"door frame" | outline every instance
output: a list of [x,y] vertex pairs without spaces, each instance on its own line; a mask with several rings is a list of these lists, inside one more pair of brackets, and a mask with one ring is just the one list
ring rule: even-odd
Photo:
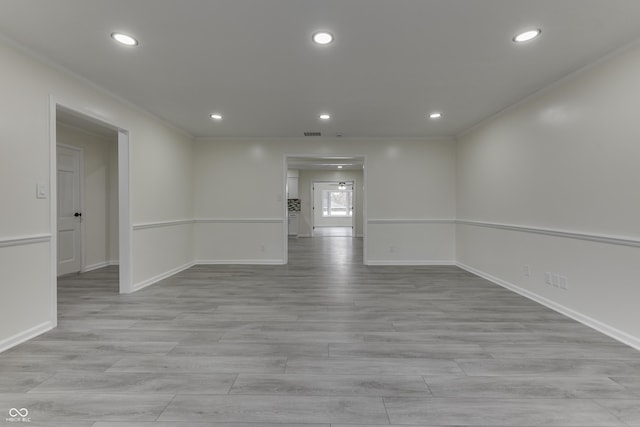
[[[55,189],[56,201],[56,209],[55,214],[57,219],[57,161],[57,147],[62,147],[74,151],[78,151],[80,155],[79,160],[79,209],[83,215],[85,211],[84,196],[84,150],[82,147],[78,147],[62,143],[56,143],[56,185]],[[85,233],[86,231],[84,218],[80,217],[80,268],[79,272],[84,272],[85,268]],[[57,265],[57,241],[56,239],[56,267]],[[55,231],[56,237],[58,232],[57,228],[58,224],[56,222],[56,227]],[[56,271],[56,277],[57,275],[57,269]]]
[[49,140],[50,184],[50,228],[51,232],[50,257],[50,286],[51,296],[50,317],[53,327],[57,327],[57,154],[56,150],[57,142],[57,108],[63,109],[88,121],[100,124],[117,132],[118,141],[118,219],[119,251],[118,255],[119,267],[119,293],[126,294],[133,292],[132,273],[132,237],[130,187],[130,134],[128,128],[120,125],[95,113],[87,108],[84,102],[76,102],[60,99],[54,95],[50,95],[49,102],[49,119],[50,129]]
[[[336,181],[332,180],[329,181],[323,180],[319,181],[311,181],[311,186],[310,191],[312,208],[310,217],[311,233],[311,237],[314,237],[315,223],[315,184],[338,184],[339,182],[343,182],[346,184],[350,184],[352,188],[352,208],[355,214],[356,210],[356,205],[355,201],[357,196],[356,191],[355,181],[353,180]],[[356,215],[352,215],[351,220],[352,238],[356,238]]]
[[[363,159],[362,199],[363,241],[363,265],[369,265],[367,243],[368,237],[368,217],[367,208],[368,198],[367,194],[368,188],[368,176],[367,172],[368,168],[368,162],[367,155],[359,154],[342,153],[336,154],[315,155],[311,154],[290,154],[285,153],[283,156],[283,162],[281,180],[282,193],[279,197],[282,201],[282,218],[283,254],[283,264],[288,264],[288,212],[286,186],[287,184],[287,174],[289,163],[289,158],[311,158],[320,159],[332,156],[343,156],[359,158]],[[354,225],[354,233],[356,233]]]

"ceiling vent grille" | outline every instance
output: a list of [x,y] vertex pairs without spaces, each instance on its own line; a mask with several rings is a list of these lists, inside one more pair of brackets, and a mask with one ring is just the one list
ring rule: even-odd
[[321,132],[304,132],[304,136],[309,137],[313,137],[313,136],[317,137],[321,136]]

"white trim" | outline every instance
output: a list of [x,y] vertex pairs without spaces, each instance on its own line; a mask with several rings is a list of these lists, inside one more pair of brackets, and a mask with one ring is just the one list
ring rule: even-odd
[[[287,220],[282,222],[282,231],[284,235],[282,243],[283,259],[283,264],[288,264],[288,243],[289,235],[288,230],[289,226],[288,211],[288,196],[287,192],[288,182],[288,158],[287,154],[283,154],[282,172],[282,183],[281,181],[282,196],[280,196],[282,200],[281,208],[282,217]],[[300,199],[300,191],[298,185],[298,196]],[[299,177],[298,182],[299,184]]]
[[476,221],[466,220],[457,220],[456,224],[482,227],[537,234],[558,237],[575,239],[616,245],[636,247],[640,247],[640,240],[628,237],[620,236],[601,235],[592,233],[576,232],[554,229],[539,228],[524,226]]
[[188,263],[165,272],[155,276],[133,285],[131,292],[136,292],[140,290],[172,276],[181,272],[195,265],[195,262],[188,262]]
[[369,224],[429,224],[454,224],[457,222],[453,219],[372,219],[368,220]]
[[57,209],[57,108],[57,102],[55,98],[50,95],[49,100],[49,118],[50,122],[49,126],[50,130],[49,139],[49,169],[50,167],[49,188],[50,210],[49,214],[50,224],[50,269],[49,281],[50,297],[49,316],[52,329],[57,326],[57,275],[58,261],[57,240],[58,218]]
[[456,265],[456,262],[452,260],[369,260],[367,265],[376,266],[449,266]]
[[[362,220],[363,222],[362,226],[363,232],[363,265],[369,265],[368,252],[368,219],[369,221],[368,214],[368,175],[367,158],[365,155],[363,162],[363,181],[362,186],[363,190],[362,199]],[[354,227],[354,233],[356,230]]]
[[39,235],[21,236],[9,238],[0,238],[0,248],[4,248],[9,247],[27,245],[31,244],[46,243],[51,240],[51,234],[41,234]]
[[555,311],[581,323],[631,347],[640,350],[640,337],[636,337],[581,313],[530,291],[462,263],[458,262],[457,266],[473,274],[478,276],[543,305]]
[[[342,143],[355,142],[425,142],[434,141],[451,142],[455,141],[454,137],[450,135],[443,135],[439,136],[409,137],[388,137],[384,136],[378,137],[306,137],[302,136],[284,137],[194,137],[194,142],[252,142],[256,141],[273,142],[294,142],[310,141],[322,143],[327,142],[338,142]],[[297,155],[293,154],[285,154],[286,157],[321,158],[332,156],[332,154],[321,155],[305,153]],[[365,157],[361,155],[352,156],[348,154],[339,153],[338,156],[351,157]]]
[[286,264],[285,259],[237,259],[235,260],[197,260],[193,263],[196,265],[282,265]]
[[286,221],[281,218],[198,218],[193,221],[198,224],[201,223],[273,223],[280,224]]
[[49,117],[50,123],[50,160],[50,230],[52,230],[51,238],[50,283],[51,293],[50,298],[51,302],[50,313],[53,326],[57,326],[57,232],[53,232],[57,227],[57,136],[56,132],[57,124],[57,108],[59,107],[90,121],[100,124],[117,132],[118,138],[118,179],[119,257],[120,270],[119,275],[119,291],[124,294],[132,292],[132,249],[130,179],[130,132],[126,129],[101,117],[86,109],[82,101],[71,102],[67,100],[62,100],[53,95],[49,95],[50,111]]
[[91,271],[110,266],[114,266],[119,265],[118,261],[102,261],[104,262],[95,263],[87,266],[83,269],[82,273],[86,273]]
[[109,266],[109,262],[107,261],[102,261],[104,262],[100,262],[85,266],[82,271],[82,273],[86,273],[95,270]]
[[10,337],[0,341],[0,353],[1,353],[24,342],[34,338],[56,327],[49,320],[26,330],[18,333]]
[[[310,180],[309,197],[309,222],[310,232],[309,236],[314,238],[315,226],[315,181]],[[300,229],[300,226],[297,228]]]
[[137,230],[155,228],[192,224],[196,221],[192,219],[185,219],[183,220],[174,220],[162,221],[146,223],[135,224],[132,226],[133,230]]
[[120,266],[119,273],[119,293],[126,294],[133,292],[133,246],[131,220],[132,216],[131,195],[131,187],[130,180],[131,174],[130,163],[131,153],[130,134],[128,130],[118,129],[118,146],[117,148],[118,160],[118,225],[119,247],[118,254]]

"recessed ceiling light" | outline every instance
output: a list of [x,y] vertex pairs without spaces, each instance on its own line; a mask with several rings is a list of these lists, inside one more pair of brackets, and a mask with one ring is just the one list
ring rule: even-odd
[[325,45],[329,44],[333,42],[334,38],[332,34],[327,32],[317,32],[313,34],[312,39],[314,43],[321,45]]
[[519,43],[527,42],[536,38],[542,33],[541,29],[532,29],[534,30],[529,30],[516,35],[513,39],[514,42]]
[[222,120],[223,116],[219,114],[218,114],[215,113],[210,115],[210,118],[214,120]]
[[437,119],[442,118],[442,113],[440,112],[434,112],[429,115],[429,118],[433,119]]
[[318,117],[322,120],[328,120],[332,117],[328,114],[322,114]]
[[138,45],[138,41],[134,38],[128,35],[120,33],[115,32],[111,34],[111,37],[118,42],[124,45],[129,46],[134,46]]

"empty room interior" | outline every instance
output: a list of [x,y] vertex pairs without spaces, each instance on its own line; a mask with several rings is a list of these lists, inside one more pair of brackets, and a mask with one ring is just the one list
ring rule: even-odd
[[456,426],[639,427],[640,415],[640,2],[633,0],[51,0],[0,0],[0,232],[0,424],[78,427],[259,427]]

